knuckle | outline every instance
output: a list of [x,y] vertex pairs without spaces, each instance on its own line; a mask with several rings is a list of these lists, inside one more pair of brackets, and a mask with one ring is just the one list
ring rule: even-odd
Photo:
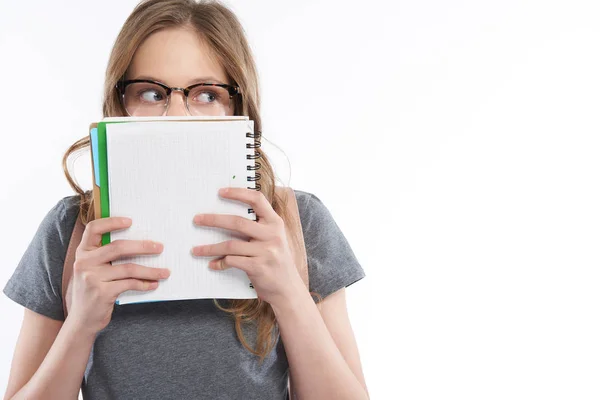
[[81,259],[80,258],[76,258],[73,264],[73,269],[74,273],[79,273],[84,270],[84,265]]
[[239,229],[243,229],[246,223],[246,219],[242,217],[239,217],[234,220],[235,221],[234,223],[235,227]]
[[106,258],[107,256],[110,260],[114,260],[119,254],[119,251],[116,245],[113,245],[112,243],[104,247],[106,247]]
[[110,247],[109,254],[112,258],[114,258],[123,254],[126,250],[127,245],[126,244],[124,240],[117,240],[115,241],[110,243],[109,246]]
[[258,257],[252,257],[248,260],[247,261],[247,266],[253,270],[254,271],[258,271],[260,274],[261,266],[265,264],[259,260]]
[[279,251],[278,252],[278,247],[272,244],[265,246],[266,253],[270,255],[270,256],[274,256],[278,255]]
[[124,272],[127,276],[131,276],[135,271],[135,267],[134,265],[130,263],[125,263],[127,264],[122,264],[122,267]]
[[283,246],[285,242],[284,237],[282,234],[279,234],[275,233],[271,241],[272,242],[271,246],[278,248],[282,247]]
[[279,215],[277,214],[275,218],[275,223],[277,227],[281,229],[285,228],[285,224],[283,218]]
[[93,272],[88,270],[85,270],[80,273],[81,280],[82,279],[86,284],[86,285],[90,286],[93,284],[94,280],[94,274]]
[[141,246],[144,251],[148,251],[153,249],[153,245],[154,243],[150,240],[143,240],[142,242],[142,246]]
[[202,255],[204,255],[211,254],[211,253],[214,249],[214,245],[212,244],[208,244],[206,245],[202,245],[196,248],[196,250],[197,254]]
[[84,250],[81,248],[81,244],[79,244],[75,251],[75,261],[80,260],[82,259],[84,254]]
[[230,254],[234,252],[235,242],[232,240],[228,241],[227,241],[225,245],[225,249],[226,253],[230,253]]
[[122,253],[126,251],[128,246],[127,247],[127,242],[124,240],[118,240],[115,242],[116,244],[115,248],[117,249],[119,253]]
[[90,231],[90,233],[95,234],[97,234],[101,232],[100,223],[101,220],[99,219],[94,219],[96,220],[89,221],[85,228],[85,229]]
[[142,279],[154,279],[154,275],[160,274],[161,268],[156,267],[152,267],[145,265],[139,265],[138,268],[138,275],[142,277],[144,278]]

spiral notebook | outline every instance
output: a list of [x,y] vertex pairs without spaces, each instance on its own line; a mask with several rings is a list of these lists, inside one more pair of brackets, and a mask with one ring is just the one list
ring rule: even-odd
[[260,177],[257,147],[260,147],[260,133],[254,134],[254,122],[246,116],[223,117],[119,117],[107,118],[90,125],[90,139],[92,152],[93,186],[96,217],[125,216],[132,219],[132,225],[126,229],[105,233],[102,238],[102,246],[121,239],[158,241],[165,245],[162,254],[127,256],[113,261],[112,265],[135,263],[150,267],[164,267],[172,269],[169,278],[159,281],[159,287],[150,291],[125,291],[117,299],[116,304],[208,298],[228,298],[237,299],[256,298],[257,294],[245,272],[237,268],[215,271],[208,268],[209,261],[218,257],[193,256],[190,251],[193,246],[217,243],[232,239],[248,240],[242,233],[217,227],[199,226],[193,223],[194,215],[200,213],[230,214],[256,220],[256,215],[250,206],[244,202],[219,197],[218,190],[222,187],[240,187],[258,190]]

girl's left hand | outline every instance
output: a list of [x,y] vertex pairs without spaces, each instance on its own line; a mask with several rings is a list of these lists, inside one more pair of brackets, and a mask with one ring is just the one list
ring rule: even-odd
[[305,286],[296,268],[286,235],[284,221],[274,210],[264,195],[259,191],[251,189],[230,187],[219,189],[221,197],[233,199],[249,204],[258,217],[258,222],[241,216],[222,214],[196,214],[193,221],[197,225],[219,227],[240,232],[250,237],[249,241],[237,240],[231,240],[214,244],[196,246],[192,248],[192,254],[196,256],[224,256],[209,263],[210,269],[219,270],[235,267],[245,271],[253,284],[259,298],[273,305],[281,301],[287,300],[297,289]]

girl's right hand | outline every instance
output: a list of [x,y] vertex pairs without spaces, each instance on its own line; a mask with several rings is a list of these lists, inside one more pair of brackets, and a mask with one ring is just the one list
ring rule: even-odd
[[76,250],[75,259],[73,267],[72,294],[67,318],[71,319],[76,325],[94,334],[105,328],[110,322],[115,302],[119,294],[128,290],[154,290],[158,285],[158,280],[167,278],[171,273],[167,268],[155,268],[132,263],[111,266],[110,262],[124,256],[143,254],[157,254],[163,251],[162,244],[146,240],[118,240],[101,247],[102,234],[108,232],[129,227],[131,223],[130,218],[114,217],[95,219],[87,224],[83,233],[81,242]]

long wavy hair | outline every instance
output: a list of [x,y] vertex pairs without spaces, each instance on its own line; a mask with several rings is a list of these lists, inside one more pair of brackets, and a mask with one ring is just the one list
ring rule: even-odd
[[[259,85],[256,66],[242,26],[233,12],[217,0],[144,0],[138,4],[125,22],[116,40],[110,56],[106,72],[102,110],[104,117],[127,116],[115,88],[116,83],[125,76],[136,50],[149,35],[161,29],[184,27],[193,29],[208,46],[234,85],[239,85],[242,96],[236,96],[234,107],[234,115],[243,115],[254,121],[255,131],[262,132],[261,126]],[[243,346],[255,355],[260,356],[260,363],[270,353],[277,342],[279,331],[273,310],[270,304],[258,298],[256,299],[229,299],[229,307],[221,306],[215,298],[214,303],[218,309],[230,313],[235,322],[235,330]],[[80,198],[79,205],[80,209],[79,218],[84,225],[95,219],[92,190],[83,191],[74,180],[68,170],[67,161],[72,153],[85,149],[90,145],[89,135],[72,144],[64,155],[62,164],[65,175],[70,185]],[[281,216],[285,224],[291,224],[291,216],[287,214],[285,200],[276,194],[273,169],[265,153],[259,148],[261,168],[261,186],[260,190],[271,204],[276,213]],[[248,344],[242,329],[243,323],[256,325],[256,345],[254,349]],[[322,299],[318,293],[310,292],[318,298]],[[300,238],[292,237],[297,243]]]

